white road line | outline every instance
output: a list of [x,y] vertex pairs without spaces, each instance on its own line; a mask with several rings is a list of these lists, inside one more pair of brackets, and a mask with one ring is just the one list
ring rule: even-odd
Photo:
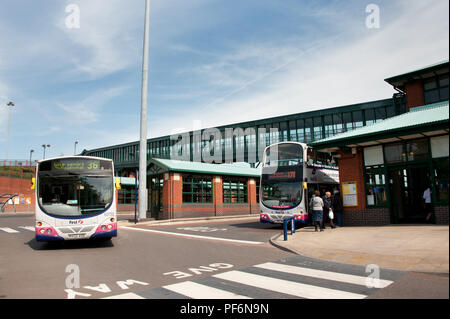
[[230,271],[212,276],[214,277],[239,283],[272,291],[291,295],[303,298],[314,299],[361,299],[368,296],[365,295],[353,293],[310,285],[279,279],[238,271]]
[[198,299],[253,299],[249,297],[244,296],[223,290],[207,286],[189,281],[179,283],[165,286],[161,287],[169,290],[186,296],[191,298]]
[[100,299],[147,299],[134,293],[123,293],[125,294],[122,294],[106,297]]
[[35,227],[31,226],[22,226],[18,227],[20,228],[34,232],[35,232]]
[[264,244],[263,242],[250,241],[233,239],[223,238],[214,237],[210,236],[203,236],[190,234],[178,233],[162,231],[159,230],[147,229],[132,227],[124,226],[119,227],[122,229],[125,229],[134,230],[148,232],[165,234],[169,235],[187,237],[200,239],[204,239],[222,241],[240,243],[251,244],[255,245]]
[[18,233],[20,232],[11,228],[5,227],[1,228],[0,229],[1,230],[7,233]]
[[[269,262],[263,264],[255,265],[255,267],[271,270],[293,274],[323,279],[354,284],[359,285],[366,286],[367,277],[361,276],[352,275],[340,273],[321,270],[313,269],[289,265],[285,265],[276,263]],[[379,284],[374,288],[384,288],[388,286],[393,283],[392,281],[379,279],[381,280],[373,281]]]

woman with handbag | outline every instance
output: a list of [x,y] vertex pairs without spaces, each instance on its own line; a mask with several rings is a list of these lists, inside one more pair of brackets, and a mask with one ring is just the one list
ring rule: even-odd
[[324,204],[322,199],[320,196],[320,191],[316,190],[314,195],[313,196],[310,201],[310,206],[312,209],[312,220],[315,227],[315,231],[317,232],[318,230],[318,226],[320,227],[320,231],[323,231],[323,208]]

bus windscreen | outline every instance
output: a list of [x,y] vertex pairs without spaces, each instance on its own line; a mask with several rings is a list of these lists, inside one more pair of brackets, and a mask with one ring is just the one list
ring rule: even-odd
[[[286,143],[284,144],[278,144],[273,147],[269,147],[266,151],[264,164],[261,175],[262,189],[262,202],[266,207],[276,209],[289,209],[295,207],[300,204],[302,197],[303,167],[303,149],[301,145],[292,143]],[[276,165],[276,171],[272,170]]]
[[112,166],[110,161],[83,159],[60,159],[52,161],[47,161],[40,163],[38,170],[37,192],[39,205],[43,211],[51,215],[63,217],[79,217],[96,214],[102,212],[112,204],[114,187],[113,178]]

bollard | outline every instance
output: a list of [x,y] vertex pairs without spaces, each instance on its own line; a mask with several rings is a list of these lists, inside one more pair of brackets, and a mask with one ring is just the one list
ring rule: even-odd
[[287,241],[287,223],[288,219],[284,219],[283,221],[284,233],[284,241]]

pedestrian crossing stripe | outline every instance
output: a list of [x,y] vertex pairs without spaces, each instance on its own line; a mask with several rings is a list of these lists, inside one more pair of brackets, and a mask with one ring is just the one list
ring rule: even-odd
[[187,281],[185,282],[179,283],[166,286],[162,287],[164,288],[182,295],[195,299],[253,299],[249,297],[244,296],[223,290],[196,283],[191,281]]
[[[294,274],[317,278],[330,280],[365,286],[366,284],[367,277],[346,274],[314,269],[295,266],[278,264],[270,262],[267,263],[253,266],[255,267]],[[389,280],[383,280],[379,279],[381,280],[376,281],[377,285],[375,288],[385,288],[393,282]]]
[[[15,229],[7,227],[0,227],[0,232],[11,233],[19,233],[23,230],[30,231],[34,232],[35,231],[35,227],[33,226],[19,226]],[[20,230],[17,230],[18,229]]]
[[[366,286],[366,277],[334,271],[306,267],[278,262],[269,262],[255,265],[242,270],[232,270],[194,281],[187,281],[133,293],[129,295],[123,295],[111,296],[118,298],[138,298],[134,295],[147,299],[159,298],[164,299],[169,295],[174,294],[183,298],[202,299],[259,299],[262,293],[268,296],[276,296],[284,298],[329,299],[362,299],[367,297],[372,293],[393,283],[393,280],[379,279],[379,287],[371,288]],[[399,277],[405,273],[395,270],[393,274],[387,275],[390,279]],[[360,266],[354,266],[354,273],[364,273]],[[325,288],[323,284],[325,280],[329,283]],[[323,268],[317,263],[314,267]],[[347,269],[343,272],[353,272]]]
[[239,271],[230,271],[225,273],[214,275],[214,277],[227,280],[232,281],[251,286],[291,295],[302,298],[311,299],[362,299],[368,296],[354,293],[310,285],[260,275]]
[[17,233],[20,232],[11,228],[5,227],[1,227],[3,228],[0,228],[1,231],[8,233]]

